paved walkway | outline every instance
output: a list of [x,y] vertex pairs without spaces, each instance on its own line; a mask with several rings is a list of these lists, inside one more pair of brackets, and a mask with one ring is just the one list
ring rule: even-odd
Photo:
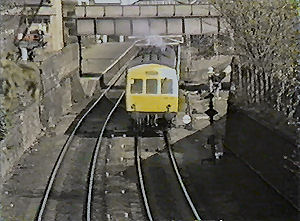
[[[224,156],[214,164],[213,161],[207,160],[212,156],[212,152],[209,146],[205,144],[209,135],[214,131],[221,136],[225,133],[225,128],[226,120],[224,118],[215,123],[215,130],[209,126],[179,141],[174,144],[175,154],[176,158],[185,182],[198,211],[204,220],[263,220],[297,220],[297,210],[285,199],[263,180],[251,169],[245,164],[241,157],[234,154],[228,149],[224,149]],[[243,150],[242,142],[234,147]],[[265,163],[263,168],[270,168]],[[283,174],[277,173],[276,176],[279,177]],[[253,135],[252,140],[257,139]],[[258,157],[260,153],[255,153]],[[235,131],[238,131],[235,126]]]
[[99,78],[100,74],[104,74],[110,70],[115,63],[129,53],[129,51],[133,49],[133,42],[108,42],[110,43],[94,44],[82,49],[82,71],[84,75],[86,73],[92,75],[90,76],[96,75],[94,76]]
[[226,138],[225,142],[230,150],[241,157],[242,160],[255,170],[258,175],[260,176],[285,198],[293,204],[299,211],[298,199],[299,179],[293,171],[297,171],[297,167],[292,163],[292,159],[298,159],[293,152],[296,148],[296,145],[284,137],[279,135],[276,131],[270,129],[251,118],[249,118],[244,112],[237,112],[229,113],[226,126]]

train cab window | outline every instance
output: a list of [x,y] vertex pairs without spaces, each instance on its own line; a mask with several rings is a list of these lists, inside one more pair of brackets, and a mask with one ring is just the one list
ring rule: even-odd
[[161,94],[171,94],[173,93],[172,80],[173,79],[169,79],[166,78],[162,79],[161,80]]
[[157,80],[155,79],[147,79],[146,82],[146,93],[149,94],[157,94]]
[[141,79],[133,79],[133,83],[131,85],[131,93],[134,94],[141,94],[143,91],[143,80]]

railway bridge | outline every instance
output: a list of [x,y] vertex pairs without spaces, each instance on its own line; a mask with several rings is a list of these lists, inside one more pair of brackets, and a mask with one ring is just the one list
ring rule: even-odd
[[152,35],[191,35],[216,34],[222,31],[223,23],[220,16],[213,6],[208,4],[187,5],[177,4],[173,4],[171,5],[132,5],[128,6],[116,5],[83,5],[75,7],[75,15],[71,16],[65,16],[65,18],[71,18],[76,20],[76,31],[74,34],[79,36],[94,35],[98,34],[103,35],[145,36]]
[[[120,42],[126,41],[124,39],[132,38],[136,40],[140,40],[144,39],[156,41],[156,36],[163,37],[163,41],[169,44],[180,44],[184,35],[188,39],[192,35],[204,35],[215,36],[224,32],[225,24],[218,12],[212,5],[206,3],[192,4],[180,4],[173,2],[172,4],[160,2],[143,4],[143,2],[133,5],[113,5],[109,4],[93,5],[77,5],[68,11],[65,7],[64,16],[65,26],[70,27],[68,35],[77,37],[80,43],[82,38],[95,36],[96,40],[101,38],[101,42],[106,43],[109,36],[118,37]],[[96,72],[94,67],[99,71],[103,65],[99,61],[102,46],[97,46],[98,55],[93,55],[90,58],[90,53],[85,50],[80,50],[82,61],[80,64],[81,76],[100,76],[107,72]],[[114,67],[119,68],[118,61]],[[121,55],[128,57],[126,53]],[[191,41],[187,40],[187,45]],[[192,56],[188,53],[188,57]]]

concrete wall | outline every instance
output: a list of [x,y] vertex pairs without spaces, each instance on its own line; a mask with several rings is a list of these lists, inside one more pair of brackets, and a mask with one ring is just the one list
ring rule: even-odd
[[99,89],[99,82],[94,80],[88,80],[82,81],[79,76],[78,69],[78,44],[74,44],[66,47],[57,53],[43,60],[40,65],[40,79],[41,83],[40,94],[40,100],[30,103],[17,113],[13,114],[10,118],[11,126],[5,139],[0,142],[0,183],[3,178],[7,177],[8,172],[19,159],[22,155],[42,134],[41,132],[57,125],[61,118],[63,116],[72,110],[72,106],[74,103],[78,103],[90,96],[92,96],[95,91]]
[[41,108],[40,115],[41,123],[43,127],[54,127],[58,123],[59,119],[62,115],[68,113],[72,105],[71,94],[72,80],[78,73],[78,44],[73,44],[64,48],[58,53],[45,60],[40,67],[41,71],[42,93],[43,93],[41,102],[40,103]]

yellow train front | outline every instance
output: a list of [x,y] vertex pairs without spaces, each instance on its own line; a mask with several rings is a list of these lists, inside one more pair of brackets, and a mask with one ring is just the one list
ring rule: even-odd
[[126,109],[131,115],[137,125],[142,126],[153,125],[157,126],[158,123],[164,121],[170,124],[178,111],[178,73],[176,71],[176,55],[174,49],[168,46],[164,48],[148,47],[141,50],[137,56],[131,63],[128,68],[126,88]]

